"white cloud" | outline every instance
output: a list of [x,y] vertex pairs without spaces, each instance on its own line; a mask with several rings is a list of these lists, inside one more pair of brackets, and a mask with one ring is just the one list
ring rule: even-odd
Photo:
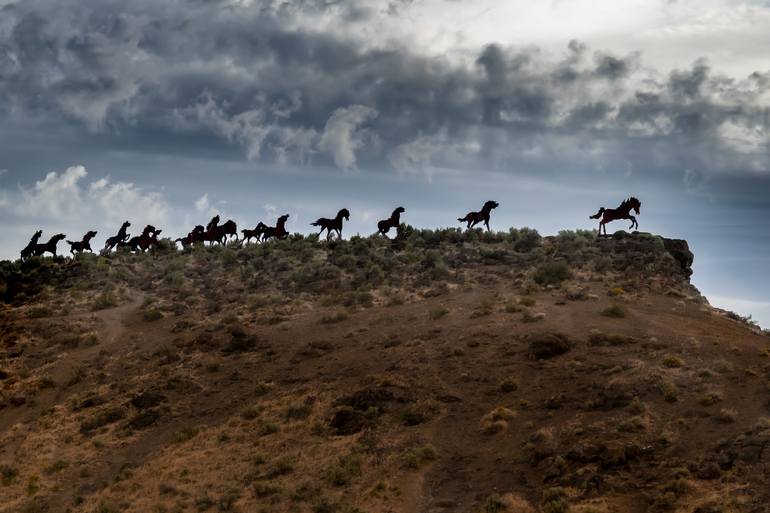
[[6,200],[5,206],[21,217],[34,217],[54,224],[66,221],[79,222],[87,221],[95,224],[112,225],[129,219],[136,224],[162,224],[167,221],[170,213],[170,207],[161,193],[145,191],[129,182],[114,182],[107,178],[101,178],[86,184],[85,180],[88,174],[84,166],[76,165],[68,168],[61,173],[49,172],[44,179],[37,181],[31,189],[20,188],[19,201]]
[[195,201],[195,208],[197,212],[212,216],[220,214],[220,210],[212,206],[209,201],[208,193],[204,193],[199,199]]
[[365,122],[376,117],[378,113],[375,109],[362,105],[352,105],[348,107],[336,109],[328,119],[319,143],[319,148],[329,152],[338,168],[345,170],[356,169],[356,151],[364,145],[364,135],[359,128]]

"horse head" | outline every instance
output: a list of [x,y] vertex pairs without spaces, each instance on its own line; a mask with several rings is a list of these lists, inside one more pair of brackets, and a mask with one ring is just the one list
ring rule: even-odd
[[53,244],[55,245],[62,240],[65,239],[66,235],[60,233],[55,235],[49,240],[49,244]]
[[630,206],[633,208],[637,215],[641,214],[640,213],[641,202],[635,197],[630,197],[629,202]]
[[256,231],[260,232],[264,232],[265,229],[269,227],[261,221],[259,221],[255,229]]
[[406,212],[405,211],[404,207],[399,206],[393,211],[393,215],[394,217],[401,214],[402,213]]
[[155,232],[157,231],[155,227],[153,225],[147,224],[143,231],[143,235],[148,237],[151,232]]
[[214,227],[218,225],[220,220],[220,217],[217,213],[210,221],[206,226],[206,230],[210,230]]
[[33,235],[31,241],[35,243],[37,242],[42,235],[43,231],[41,230],[37,230]]
[[349,212],[345,207],[338,212],[337,217],[338,219],[343,218],[347,221],[349,221],[349,217],[350,213]]
[[125,221],[121,226],[121,230],[125,230],[132,225],[131,224],[129,221]]
[[87,241],[93,238],[97,233],[97,231],[95,231],[91,230],[86,233],[83,239],[86,241]]
[[486,202],[485,201],[484,208],[486,210],[491,210],[498,207],[500,205],[496,201],[490,200]]
[[280,226],[284,225],[290,216],[289,214],[287,214],[280,216],[277,220],[277,226],[280,225]]

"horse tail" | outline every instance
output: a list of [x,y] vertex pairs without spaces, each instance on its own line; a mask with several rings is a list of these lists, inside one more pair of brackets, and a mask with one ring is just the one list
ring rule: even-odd
[[323,220],[319,219],[316,221],[309,224],[312,226],[320,226],[322,225],[322,221]]
[[605,211],[605,207],[601,207],[597,213],[597,214],[590,216],[589,217],[589,218],[594,219],[599,219]]
[[71,245],[74,245],[75,243],[69,240],[66,240],[67,243]]

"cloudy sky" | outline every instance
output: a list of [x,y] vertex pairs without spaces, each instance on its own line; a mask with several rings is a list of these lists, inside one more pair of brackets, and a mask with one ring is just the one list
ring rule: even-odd
[[696,255],[695,284],[715,303],[770,323],[770,8],[768,1],[691,0],[397,1],[121,0],[0,0],[0,258],[14,258],[36,228],[77,237],[88,228],[98,228],[97,245],[125,219],[162,226],[168,234],[182,234],[217,212],[246,226],[290,212],[290,230],[307,232],[309,221],[347,206],[352,215],[347,233],[367,233],[399,203],[407,209],[403,220],[417,226],[454,226],[453,219],[491,199],[500,201],[493,227],[532,226],[545,233],[596,226],[586,216],[633,193],[643,201],[640,229],[688,240]]

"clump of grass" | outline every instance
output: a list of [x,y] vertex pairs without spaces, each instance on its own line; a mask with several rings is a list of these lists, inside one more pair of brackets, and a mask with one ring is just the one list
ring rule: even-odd
[[566,493],[564,489],[560,487],[553,487],[544,489],[541,502],[541,509],[542,513],[566,513],[569,509],[569,502],[568,504]]
[[144,320],[148,322],[151,322],[159,320],[163,318],[163,314],[157,308],[153,307],[145,310],[142,315]]
[[674,355],[667,355],[662,362],[665,367],[670,368],[680,368],[684,366],[684,360],[678,356]]
[[609,296],[613,297],[617,297],[622,296],[625,294],[625,290],[623,288],[619,287],[613,287],[608,292]]
[[118,302],[117,298],[114,292],[110,290],[105,290],[97,296],[91,308],[95,311],[111,308],[117,306]]
[[183,429],[178,431],[174,435],[173,439],[175,443],[183,443],[195,437],[198,433],[198,429],[194,427],[187,427]]
[[298,420],[305,419],[310,416],[313,407],[309,404],[302,403],[304,404],[293,405],[286,408],[285,413],[285,418],[288,420]]
[[619,304],[615,303],[607,307],[601,311],[601,314],[607,317],[614,318],[626,318],[626,308]]
[[508,427],[508,421],[515,417],[515,412],[507,408],[499,406],[483,416],[480,422],[480,428],[482,433],[490,435],[505,431]]
[[292,473],[294,470],[294,465],[289,459],[285,458],[281,458],[273,462],[269,467],[265,475],[266,479],[274,479],[278,477]]
[[260,408],[252,405],[253,406],[248,406],[243,408],[240,413],[241,418],[245,420],[254,420],[259,416],[260,412]]
[[48,307],[42,306],[37,306],[30,309],[28,313],[28,317],[33,318],[43,318],[52,316],[52,311]]
[[664,400],[667,402],[676,402],[678,399],[678,388],[673,382],[666,381],[661,384],[661,390],[663,394]]
[[733,409],[721,409],[719,413],[716,415],[715,420],[721,423],[732,423],[736,421],[737,417],[737,411]]
[[508,393],[515,392],[518,388],[518,384],[516,380],[509,378],[500,382],[499,386],[499,390],[504,393]]
[[642,432],[646,430],[647,424],[642,417],[637,415],[621,422],[618,426],[618,431],[623,432],[629,433],[633,433]]
[[519,298],[519,304],[525,307],[531,307],[535,305],[536,304],[536,300],[534,297],[530,296],[523,296]]
[[436,308],[429,311],[429,318],[432,320],[436,320],[440,319],[449,313],[449,310],[443,307],[438,307],[440,308]]
[[403,457],[405,466],[409,468],[415,469],[419,468],[425,464],[434,461],[438,458],[438,453],[434,446],[430,444],[425,444],[420,446],[414,447],[407,451]]
[[353,477],[360,475],[361,471],[361,466],[362,460],[361,455],[354,451],[348,454],[340,456],[331,466],[327,468],[326,474],[326,478],[333,486],[343,486],[349,484]]
[[113,408],[108,408],[98,413],[91,418],[82,422],[80,428],[81,433],[86,435],[90,434],[97,429],[120,420],[126,416],[126,412],[123,408],[117,407],[111,407]]
[[19,474],[18,469],[7,465],[0,465],[0,480],[3,486],[9,486],[14,483],[17,479]]
[[718,392],[707,392],[699,401],[702,406],[710,406],[716,404],[722,400],[722,395]]
[[533,276],[534,281],[540,285],[560,285],[562,282],[572,278],[573,274],[568,265],[562,261],[558,261],[556,262],[548,262],[540,265],[536,270]]
[[320,321],[321,324],[330,324],[342,322],[348,319],[348,315],[344,312],[338,312],[333,314],[323,316]]

